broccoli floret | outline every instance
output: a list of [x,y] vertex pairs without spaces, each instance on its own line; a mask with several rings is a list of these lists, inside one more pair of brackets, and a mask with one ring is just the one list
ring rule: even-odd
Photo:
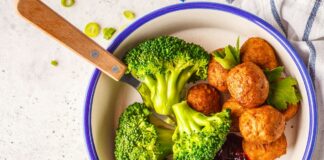
[[186,160],[191,159],[208,160],[213,159],[216,155],[217,151],[219,151],[226,140],[227,134],[229,133],[231,120],[230,117],[230,110],[226,110],[218,113],[207,116],[190,108],[185,100],[183,102],[173,105],[172,108],[177,121],[177,127],[175,132],[172,138],[174,142],[173,151],[173,159],[178,160]]
[[150,122],[151,110],[143,104],[139,103],[135,103],[127,107],[127,108],[121,115],[119,120],[119,124],[118,128],[116,132],[115,143],[115,156],[117,160],[137,159],[142,160],[150,159],[151,160],[157,160],[164,159],[168,155],[172,153],[172,144],[173,146],[172,137],[174,131],[166,128],[158,127],[154,124]]
[[[201,79],[206,79],[207,75],[207,67],[210,56],[203,48],[195,44],[186,42],[178,38],[170,36],[162,36],[141,43],[136,47],[130,50],[125,57],[125,62],[128,66],[128,70],[127,73],[131,73],[133,76],[141,81],[145,88],[149,88],[144,92],[140,91],[146,104],[151,104],[157,113],[164,115],[172,115],[172,111],[171,106],[176,103],[180,102],[180,94],[185,85],[193,74]],[[149,96],[150,101],[146,100]]]

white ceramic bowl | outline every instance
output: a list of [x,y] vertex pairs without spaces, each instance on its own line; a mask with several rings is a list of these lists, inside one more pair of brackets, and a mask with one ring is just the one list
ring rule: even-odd
[[[116,38],[108,49],[117,56],[121,56],[127,51],[140,42],[160,35],[172,35],[180,37],[187,41],[199,44],[209,51],[222,47],[228,44],[235,44],[237,37],[240,36],[242,43],[249,37],[256,36],[264,38],[274,47],[281,62],[285,67],[286,74],[297,78],[299,90],[302,96],[301,108],[293,120],[289,121],[286,127],[285,132],[288,142],[288,149],[287,154],[281,157],[282,160],[298,160],[302,159],[306,160],[310,159],[314,148],[317,130],[317,110],[315,96],[313,86],[308,73],[301,59],[287,40],[275,29],[270,25],[261,19],[244,11],[229,6],[213,3],[187,3],[179,4],[160,9],[145,16],[136,21],[121,33]],[[136,90],[129,86],[113,80],[96,70],[93,75],[89,88],[85,106],[84,121],[85,136],[89,152],[91,159],[97,159],[104,160],[113,159],[114,133],[119,116],[123,109],[130,104],[136,101],[142,101]]]

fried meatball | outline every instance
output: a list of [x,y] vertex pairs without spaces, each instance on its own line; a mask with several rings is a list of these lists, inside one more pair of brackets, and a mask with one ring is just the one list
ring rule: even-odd
[[239,121],[239,128],[242,135],[245,141],[258,144],[267,144],[272,142],[276,140],[283,134],[285,127],[285,119],[282,113],[277,110],[271,106],[270,105],[266,105],[259,108],[256,108],[250,109],[246,111],[240,116]]
[[264,103],[268,96],[269,92],[269,83],[266,77],[263,72],[258,66],[251,62],[246,62],[236,66],[229,71],[228,75],[227,80],[226,80],[229,92],[234,99],[236,100],[245,107],[250,108],[256,107]]
[[282,111],[282,112],[284,116],[286,121],[288,121],[294,117],[298,111],[299,107],[299,105],[297,104],[289,104],[286,110],[284,111]]
[[220,101],[220,96],[216,89],[210,85],[205,83],[200,83],[202,84],[198,84],[190,88],[187,95],[187,101],[190,106],[197,111],[204,113],[206,115],[217,112],[221,110]]
[[273,160],[285,154],[286,154],[287,148],[287,141],[285,135],[283,134],[280,138],[275,141],[268,144],[258,144],[252,143],[245,141],[242,142],[242,146],[245,153],[251,160]]
[[239,118],[244,111],[245,111],[243,106],[236,101],[232,98],[228,99],[223,105],[222,110],[229,109],[231,110],[231,117],[232,121],[230,131],[235,132],[239,132]]
[[272,69],[277,67],[278,66],[278,62],[276,58],[275,52],[274,50],[268,42],[260,38],[256,37],[251,37],[253,38],[248,39],[243,45],[240,50],[241,54],[241,58],[243,62],[252,62],[258,65],[262,68],[265,69],[265,68]]
[[[228,70],[224,68],[215,60],[213,56],[211,56],[211,59],[208,65],[208,75],[207,80],[208,78],[208,83],[222,92],[226,92],[227,90],[226,80],[228,72]],[[219,49],[217,50],[219,51],[223,50],[221,49],[223,48]]]

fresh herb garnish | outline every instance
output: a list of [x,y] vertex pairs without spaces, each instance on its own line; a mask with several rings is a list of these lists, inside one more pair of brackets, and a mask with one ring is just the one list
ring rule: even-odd
[[286,110],[289,103],[290,104],[296,104],[300,101],[301,97],[300,93],[298,91],[295,87],[297,85],[297,81],[295,78],[289,77],[281,78],[282,73],[284,69],[285,68],[281,66],[269,71],[268,69],[264,71],[270,84],[270,88],[269,95],[267,101],[267,103],[271,105],[280,110]]
[[236,47],[234,47],[230,45],[226,46],[223,50],[219,51],[215,51],[213,52],[214,58],[222,67],[226,69],[230,69],[239,64],[240,62],[240,54],[239,41],[239,37],[237,40]]
[[277,80],[281,77],[282,71],[283,73],[284,67],[282,66],[278,66],[280,67],[277,67],[271,70],[267,69],[264,70],[264,72],[267,78],[270,83]]

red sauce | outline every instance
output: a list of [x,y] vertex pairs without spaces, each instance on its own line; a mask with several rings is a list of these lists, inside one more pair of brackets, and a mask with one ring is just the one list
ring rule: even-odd
[[242,137],[238,136],[234,134],[230,133],[229,135],[228,133],[227,139],[225,143],[217,154],[215,158],[215,160],[249,160],[247,156],[244,152],[242,146]]

